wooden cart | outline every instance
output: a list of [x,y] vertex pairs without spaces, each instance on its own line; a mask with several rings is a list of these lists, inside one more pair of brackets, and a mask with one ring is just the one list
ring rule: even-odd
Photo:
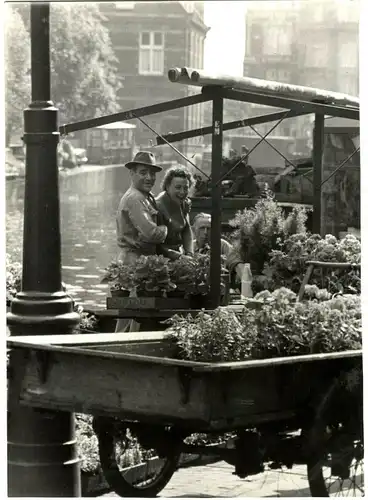
[[[164,488],[177,468],[181,452],[216,454],[235,467],[235,473],[242,478],[262,472],[266,466],[273,468],[291,467],[295,464],[306,464],[312,497],[349,493],[355,496],[363,495],[363,431],[362,352],[358,351],[239,362],[215,363],[190,362],[174,359],[175,346],[166,339],[164,332],[143,332],[132,334],[101,334],[66,336],[14,337],[8,340],[15,369],[10,375],[17,389],[10,397],[10,403],[55,410],[95,414],[94,428],[98,436],[102,468],[108,483],[121,496],[154,497]],[[132,471],[120,471],[118,464],[120,454],[130,435],[134,435],[147,454],[145,469],[135,475]],[[185,440],[190,434],[232,432],[231,446],[225,447],[187,445]]]

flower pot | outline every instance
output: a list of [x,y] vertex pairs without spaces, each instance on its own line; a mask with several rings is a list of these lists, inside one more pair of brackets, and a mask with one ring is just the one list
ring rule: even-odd
[[196,295],[191,295],[189,296],[190,306],[191,309],[202,309],[208,307],[210,302],[209,301],[209,297],[208,295],[194,294]]
[[163,292],[162,290],[156,291],[154,291],[140,290],[138,288],[137,293],[137,297],[163,297]]
[[184,298],[185,296],[185,291],[179,290],[175,290],[167,292],[167,297],[170,298]]
[[119,290],[110,290],[111,294],[111,296],[116,297],[129,297],[130,293],[130,291],[128,290],[121,289]]

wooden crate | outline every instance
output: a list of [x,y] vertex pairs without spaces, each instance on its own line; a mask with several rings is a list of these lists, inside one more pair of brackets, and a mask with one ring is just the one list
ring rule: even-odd
[[135,310],[140,309],[150,309],[155,310],[170,309],[190,309],[190,304],[189,299],[182,298],[162,297],[120,297],[116,296],[107,298],[107,309],[131,309]]

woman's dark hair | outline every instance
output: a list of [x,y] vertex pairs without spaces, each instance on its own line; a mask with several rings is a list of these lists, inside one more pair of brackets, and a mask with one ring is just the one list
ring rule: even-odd
[[193,184],[193,178],[189,170],[184,167],[170,167],[165,173],[162,183],[161,188],[162,186],[162,190],[166,191],[167,187],[171,184],[172,180],[176,177],[187,179],[189,183],[189,188],[191,188]]

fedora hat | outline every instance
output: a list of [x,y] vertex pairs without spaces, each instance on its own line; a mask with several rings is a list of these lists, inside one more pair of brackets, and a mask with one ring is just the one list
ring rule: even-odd
[[162,167],[156,164],[156,160],[154,155],[150,152],[144,151],[140,151],[134,156],[133,160],[125,164],[125,167],[129,169],[137,165],[142,165],[151,167],[153,169],[158,172],[162,170]]

